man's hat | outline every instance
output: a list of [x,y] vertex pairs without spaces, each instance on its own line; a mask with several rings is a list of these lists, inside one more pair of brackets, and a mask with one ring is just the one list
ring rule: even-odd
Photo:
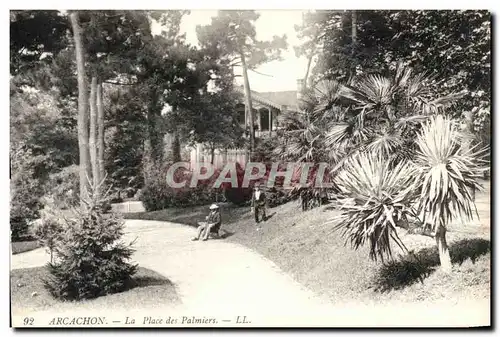
[[213,203],[210,207],[211,210],[216,209],[220,208],[219,207],[218,205],[214,204]]

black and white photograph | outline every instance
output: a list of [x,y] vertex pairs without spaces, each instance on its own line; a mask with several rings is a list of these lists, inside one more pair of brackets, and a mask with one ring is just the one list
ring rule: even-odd
[[483,328],[492,326],[491,146],[492,140],[492,12],[488,9],[204,9],[168,9],[161,9],[10,9],[9,178],[9,292],[11,328],[429,328]]

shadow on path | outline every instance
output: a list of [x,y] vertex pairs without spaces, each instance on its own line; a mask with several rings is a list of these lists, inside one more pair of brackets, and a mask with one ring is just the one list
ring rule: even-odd
[[274,212],[268,215],[267,214],[264,220],[265,221],[267,221],[273,217],[277,212]]

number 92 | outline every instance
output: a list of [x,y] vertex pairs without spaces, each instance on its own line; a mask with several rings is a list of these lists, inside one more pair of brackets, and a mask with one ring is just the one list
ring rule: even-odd
[[23,319],[23,321],[24,325],[33,325],[34,319],[31,317],[27,317]]

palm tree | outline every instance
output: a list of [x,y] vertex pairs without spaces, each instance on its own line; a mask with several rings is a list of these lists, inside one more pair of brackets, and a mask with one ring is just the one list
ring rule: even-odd
[[[440,113],[446,108],[452,105],[462,94],[451,94],[445,97],[435,97],[432,87],[435,77],[415,72],[410,68],[398,63],[392,77],[385,77],[378,75],[369,75],[354,81],[350,84],[344,84],[339,91],[338,95],[342,97],[342,102],[347,105],[348,110],[341,123],[337,123],[330,130],[326,136],[326,144],[332,147],[338,147],[340,152],[346,153],[344,160],[351,155],[363,150],[371,150],[376,151],[391,159],[398,161],[413,156],[413,140],[422,123],[432,114]],[[333,169],[338,170],[343,162]]]
[[299,105],[302,113],[296,114],[286,113],[282,115],[281,122],[284,126],[285,132],[281,150],[277,152],[281,157],[298,161],[317,159],[327,160],[332,166],[331,174],[335,175],[342,167],[347,159],[354,155],[366,150],[376,151],[395,163],[414,156],[415,145],[414,140],[421,124],[432,114],[441,112],[455,102],[462,94],[452,94],[445,97],[435,97],[432,87],[436,82],[436,78],[415,72],[410,68],[398,63],[391,78],[378,75],[370,75],[357,79],[352,78],[344,83],[332,80],[322,80],[304,93]]
[[[476,210],[473,198],[470,192],[472,188],[480,189],[478,182],[484,170],[481,166],[486,149],[469,148],[461,132],[457,130],[456,123],[449,118],[438,115],[432,117],[423,126],[416,139],[416,156],[413,161],[403,160],[392,165],[382,154],[375,151],[367,151],[355,154],[347,159],[344,168],[336,175],[335,182],[339,188],[338,199],[342,204],[340,216],[332,220],[335,224],[335,229],[341,230],[355,249],[369,241],[370,245],[370,257],[392,257],[391,242],[395,242],[404,252],[408,252],[397,233],[396,227],[408,228],[408,218],[413,218],[423,226],[430,225],[438,248],[442,271],[451,272],[451,261],[446,239],[447,224],[457,215],[463,220],[472,219]],[[419,214],[423,214],[423,219],[419,219]]]
[[483,175],[485,169],[483,164],[487,163],[484,158],[487,148],[479,149],[475,147],[470,147],[467,140],[462,133],[458,131],[457,123],[446,117],[439,115],[434,117],[424,126],[416,141],[418,148],[416,153],[415,164],[418,171],[413,188],[419,193],[417,209],[419,213],[423,214],[423,224],[430,223],[439,252],[441,267],[446,272],[451,272],[451,261],[446,239],[447,224],[456,216],[463,220],[471,220],[477,211],[471,191],[481,189],[478,181]]

